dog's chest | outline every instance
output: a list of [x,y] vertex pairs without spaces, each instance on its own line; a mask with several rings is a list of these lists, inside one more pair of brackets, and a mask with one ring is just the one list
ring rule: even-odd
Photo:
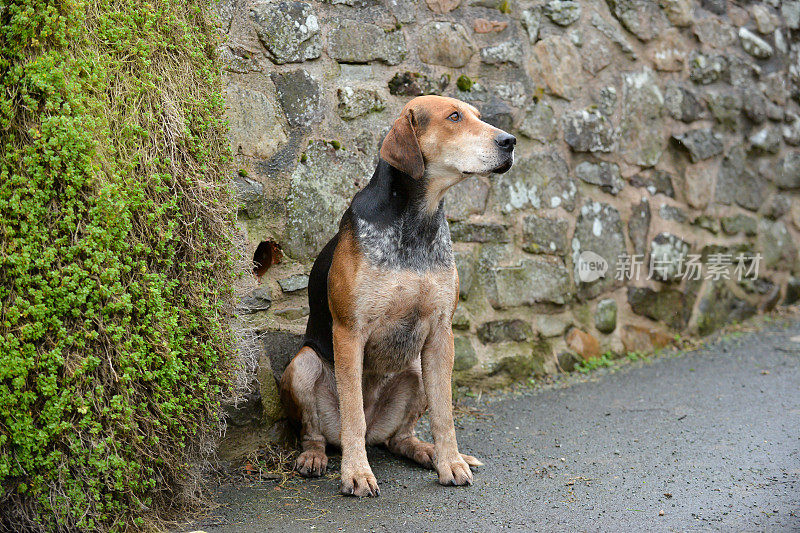
[[442,269],[437,271],[421,272],[402,270],[395,271],[376,267],[370,267],[365,271],[358,289],[355,304],[368,340],[365,346],[365,366],[390,371],[398,371],[408,366],[419,354],[430,331],[450,319],[457,297],[456,273],[454,267]]
[[355,225],[357,241],[369,264],[376,267],[392,270],[407,270],[421,272],[436,270],[451,266],[454,262],[449,227],[442,211],[431,220],[423,222],[411,215],[405,215],[387,224],[378,224],[356,219]]

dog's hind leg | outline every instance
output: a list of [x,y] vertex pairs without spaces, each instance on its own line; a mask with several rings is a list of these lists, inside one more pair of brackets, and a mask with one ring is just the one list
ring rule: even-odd
[[339,424],[338,405],[333,370],[321,360],[314,350],[307,346],[302,348],[287,367],[281,379],[281,397],[291,419],[300,426],[301,447],[302,451],[295,463],[295,469],[302,475],[308,477],[317,477],[323,475],[327,468],[328,459],[325,451],[326,443],[339,444]]
[[[383,441],[392,453],[408,458],[429,469],[434,469],[434,445],[416,438],[415,428],[420,418],[428,407],[420,370],[418,365],[400,374],[384,387],[379,397],[386,399],[385,403],[376,407],[371,418],[374,422],[368,426],[368,441],[372,441],[383,436],[389,427],[393,429],[390,436]],[[462,454],[462,458],[471,466],[482,466],[481,462],[474,457]]]

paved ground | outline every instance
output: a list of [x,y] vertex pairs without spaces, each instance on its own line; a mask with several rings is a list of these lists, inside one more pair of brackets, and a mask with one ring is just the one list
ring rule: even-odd
[[477,471],[474,486],[464,488],[442,487],[435,483],[435,475],[378,449],[369,449],[371,463],[382,490],[381,498],[359,500],[337,494],[338,457],[333,458],[333,472],[322,480],[289,482],[283,489],[270,482],[252,486],[228,485],[219,488],[216,499],[222,506],[194,526],[210,533],[278,531],[494,531],[498,529],[556,531],[800,531],[800,322],[716,342],[699,352],[664,357],[594,374],[585,381],[550,390],[510,394],[478,402],[482,417],[461,419],[457,431],[461,450],[480,457],[487,465]]

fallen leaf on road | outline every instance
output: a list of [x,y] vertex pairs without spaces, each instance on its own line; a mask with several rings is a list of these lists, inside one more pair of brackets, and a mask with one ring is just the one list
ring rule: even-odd
[[761,373],[763,375],[767,375],[771,373],[767,370],[762,370]]

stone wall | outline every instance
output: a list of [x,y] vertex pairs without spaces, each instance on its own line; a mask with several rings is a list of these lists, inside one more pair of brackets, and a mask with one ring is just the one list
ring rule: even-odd
[[[476,104],[488,122],[514,133],[519,139],[516,164],[508,174],[466,180],[447,193],[446,204],[461,282],[461,301],[455,316],[457,381],[491,386],[572,367],[577,360],[606,352],[650,351],[680,335],[707,334],[723,325],[798,299],[800,212],[800,1],[664,0],[501,0],[330,0],[323,2],[255,2],[220,0],[216,8],[223,43],[219,48],[224,75],[240,202],[239,221],[255,260],[263,264],[240,307],[246,325],[258,331],[276,376],[297,346],[308,316],[306,285],[313,258],[332,235],[350,198],[372,175],[380,142],[403,105],[416,94],[444,94]],[[702,254],[702,260],[742,252],[763,254],[758,281],[684,279],[671,267],[658,268],[651,279],[615,280],[620,254],[642,254],[644,261]],[[590,250],[608,262],[609,275],[590,282],[576,276],[578,259]]]

